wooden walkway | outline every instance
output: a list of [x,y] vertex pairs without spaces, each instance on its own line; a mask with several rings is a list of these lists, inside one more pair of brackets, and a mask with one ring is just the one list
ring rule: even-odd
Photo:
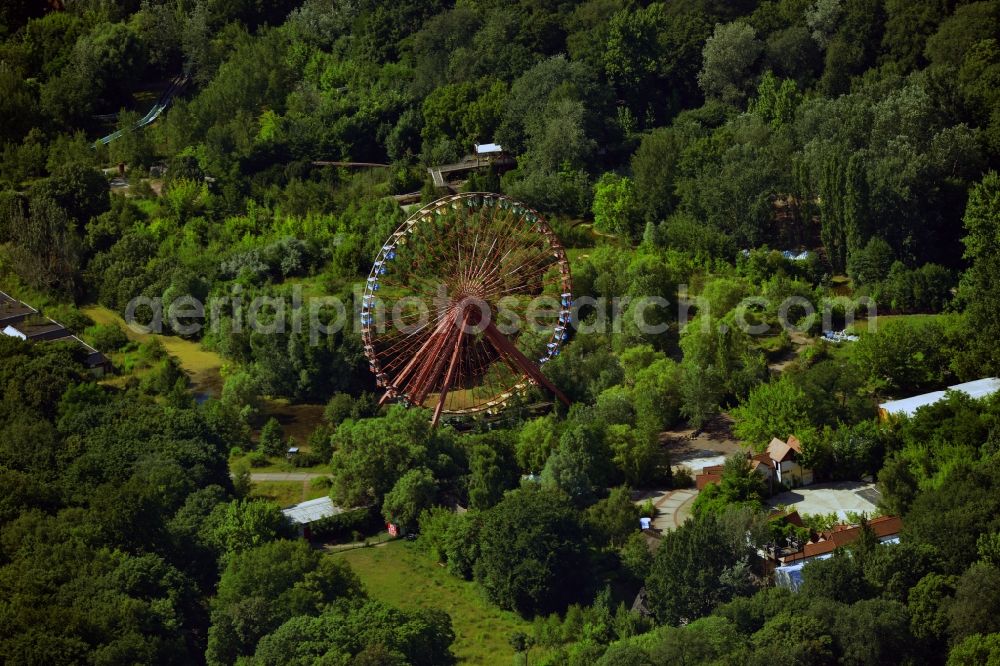
[[314,161],[310,163],[314,166],[332,166],[350,168],[390,168],[389,164],[378,163],[358,162],[334,161]]
[[429,167],[428,171],[431,175],[434,186],[440,188],[448,187],[446,176],[456,173],[466,172],[477,169],[486,164],[485,162],[474,159],[466,159],[457,163]]

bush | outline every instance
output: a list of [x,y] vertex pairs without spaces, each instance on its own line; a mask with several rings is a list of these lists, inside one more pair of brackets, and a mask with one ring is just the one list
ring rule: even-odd
[[253,451],[248,453],[246,457],[252,467],[263,467],[268,465],[268,460],[266,455],[260,451]]
[[673,471],[672,478],[672,487],[676,489],[687,488],[693,487],[695,482],[690,471],[686,468],[680,467]]
[[376,511],[371,508],[366,507],[348,511],[316,521],[310,525],[310,530],[313,536],[320,538],[335,540],[345,540],[349,537],[351,541],[359,541],[367,534],[373,534],[382,529],[383,525]]
[[116,324],[103,324],[89,327],[84,330],[83,336],[86,341],[100,351],[105,352],[115,352],[120,351],[129,343],[129,339],[123,330]]
[[315,466],[324,462],[323,458],[309,451],[304,451],[300,450],[297,454],[291,457],[290,462],[294,468],[306,468]]
[[315,477],[310,480],[309,484],[311,488],[316,489],[329,489],[332,485],[332,478],[325,476],[321,477]]
[[58,305],[45,308],[44,314],[72,331],[76,332],[83,331],[94,324],[92,319],[74,307],[69,305]]
[[138,350],[138,358],[141,364],[148,366],[163,359],[168,355],[162,343],[158,338],[153,338],[141,345]]

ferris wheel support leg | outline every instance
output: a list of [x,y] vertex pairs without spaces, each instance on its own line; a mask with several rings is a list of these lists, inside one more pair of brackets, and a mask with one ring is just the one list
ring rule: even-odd
[[450,318],[446,318],[439,323],[435,330],[421,346],[404,368],[393,380],[388,387],[379,402],[379,407],[385,404],[390,399],[392,391],[398,391],[402,383],[411,372],[429,347],[436,339],[437,334],[444,331],[450,324]]
[[[455,336],[455,330],[440,333],[436,343],[429,353],[429,358],[411,382],[410,394],[412,402],[417,406],[422,406],[437,379],[441,376],[443,367],[447,357],[446,352]],[[462,333],[458,332],[459,339]]]
[[498,330],[491,321],[484,329],[484,334],[499,351],[511,358],[524,373],[536,383],[546,388],[561,402],[568,407],[570,403],[569,399],[549,381],[536,365],[522,354],[512,342]]
[[455,342],[444,381],[442,385],[439,398],[433,414],[431,425],[433,427],[437,425],[446,400],[447,395],[454,380],[454,375],[462,345],[464,337],[464,331],[469,318],[469,313],[466,311],[458,337]]

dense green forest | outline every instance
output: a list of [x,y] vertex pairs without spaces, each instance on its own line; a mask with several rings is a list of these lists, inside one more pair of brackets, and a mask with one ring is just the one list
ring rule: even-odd
[[[435,604],[433,588],[416,608],[389,604],[342,559],[297,538],[276,504],[255,491],[250,471],[298,466],[323,475],[318,489],[344,507],[368,507],[328,527],[330,541],[363,543],[387,520],[420,537],[404,546],[524,625],[500,639],[508,653],[462,658],[483,663],[588,664],[996,664],[1000,651],[1000,396],[977,400],[956,393],[908,418],[880,420],[878,403],[1000,373],[1000,4],[949,0],[422,0],[8,0],[0,11],[0,289],[67,325],[112,359],[114,375],[97,380],[76,346],[0,338],[0,662],[12,664],[449,664],[477,638]],[[321,336],[295,325],[263,332],[242,326],[233,299],[337,297],[351,309],[377,252],[408,213],[393,194],[429,203],[440,195],[427,172],[494,140],[516,159],[515,169],[478,169],[460,189],[502,192],[541,210],[570,254],[575,296],[628,300],[619,326],[576,335],[543,371],[574,403],[539,411],[540,390],[515,397],[501,417],[431,427],[427,410],[380,406],[357,326]],[[877,480],[880,512],[903,518],[901,543],[882,547],[867,530],[857,543],[805,568],[799,591],[779,588],[753,568],[758,548],[795,532],[767,515],[768,489],[738,454],[727,461],[720,482],[699,495],[690,518],[649,549],[631,490],[685,488],[692,478],[673,467],[661,432],[702,429],[725,413],[749,452],[794,434],[819,481]],[[162,335],[135,335],[119,323],[134,300],[166,302],[230,298],[209,326],[164,315]],[[282,430],[277,409],[312,407],[319,416],[295,438]],[[179,348],[217,360],[218,385],[205,386]],[[633,323],[648,296],[666,298],[656,334]],[[824,307],[834,329],[853,328],[861,339],[839,345],[822,338]],[[133,130],[173,81],[182,84],[156,121]],[[645,588],[649,615],[628,611],[639,588]],[[316,164],[333,161],[386,165],[362,169]],[[693,302],[688,321],[676,306]]]

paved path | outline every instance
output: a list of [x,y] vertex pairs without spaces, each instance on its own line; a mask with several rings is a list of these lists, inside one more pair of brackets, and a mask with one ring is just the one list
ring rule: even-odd
[[679,527],[690,513],[690,506],[697,495],[697,491],[693,489],[682,489],[674,491],[663,497],[660,501],[655,503],[657,514],[653,521],[654,528],[666,531]]
[[652,527],[661,532],[670,531],[680,526],[690,514],[690,508],[698,494],[696,489],[681,489],[677,490],[660,490],[643,493],[636,501],[637,504],[644,504],[648,499],[652,501],[657,510],[652,522]]
[[273,481],[308,481],[314,478],[329,477],[329,473],[301,472],[251,472],[250,477],[252,482]]

